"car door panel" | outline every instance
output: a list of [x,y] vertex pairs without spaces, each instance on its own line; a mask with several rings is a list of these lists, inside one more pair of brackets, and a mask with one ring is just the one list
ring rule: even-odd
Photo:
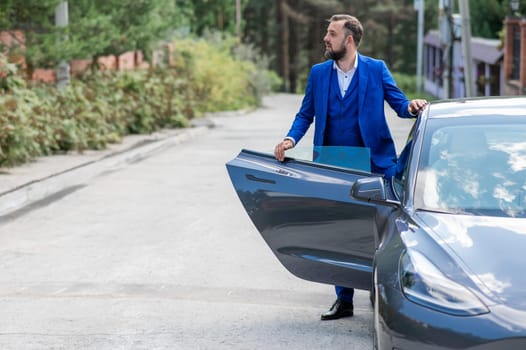
[[370,289],[371,281],[372,261],[375,249],[376,221],[376,206],[353,199],[349,194],[353,184],[357,179],[374,175],[369,173],[309,162],[292,160],[278,162],[272,155],[243,150],[236,158],[227,163],[228,172],[235,189],[247,213],[264,239],[281,263],[291,272],[301,278],[313,281],[363,289]]

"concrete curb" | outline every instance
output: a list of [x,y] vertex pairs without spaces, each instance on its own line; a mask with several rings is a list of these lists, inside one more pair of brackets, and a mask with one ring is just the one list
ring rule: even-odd
[[129,145],[124,149],[103,155],[99,158],[85,162],[68,169],[57,169],[57,172],[31,181],[6,192],[0,193],[0,218],[8,215],[29,205],[72,187],[80,185],[102,173],[145,158],[154,153],[181,143],[205,133],[205,132],[214,125],[209,124],[181,130],[174,135],[163,136],[158,139],[147,138]]

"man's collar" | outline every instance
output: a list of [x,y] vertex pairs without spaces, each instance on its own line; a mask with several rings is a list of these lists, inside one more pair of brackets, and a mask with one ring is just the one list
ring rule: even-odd
[[[350,70],[356,70],[358,66],[358,53],[356,53],[354,64],[353,68]],[[343,73],[347,73],[348,72],[343,72],[337,64],[336,61],[333,60],[333,69],[335,69]]]

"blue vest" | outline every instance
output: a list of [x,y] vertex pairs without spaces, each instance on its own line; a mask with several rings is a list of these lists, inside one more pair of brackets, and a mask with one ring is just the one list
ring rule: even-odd
[[357,69],[346,92],[344,97],[341,96],[336,69],[331,69],[331,79],[329,93],[329,99],[325,132],[323,146],[347,146],[364,147],[364,143],[360,131],[358,120],[358,71]]

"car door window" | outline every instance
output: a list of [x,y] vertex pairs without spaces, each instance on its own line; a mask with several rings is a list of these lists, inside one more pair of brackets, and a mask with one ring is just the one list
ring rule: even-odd
[[337,146],[315,146],[313,147],[295,147],[292,149],[287,151],[287,156],[300,160],[306,160],[328,165],[332,165],[357,170],[364,171],[370,173],[371,171],[371,162],[370,149],[365,147]]
[[396,168],[395,175],[393,180],[393,184],[395,191],[396,196],[400,199],[402,198],[403,190],[406,185],[409,167],[409,161],[413,143],[414,134],[416,127],[417,123],[415,123],[410,131],[407,139],[406,144],[403,149],[398,158]]

